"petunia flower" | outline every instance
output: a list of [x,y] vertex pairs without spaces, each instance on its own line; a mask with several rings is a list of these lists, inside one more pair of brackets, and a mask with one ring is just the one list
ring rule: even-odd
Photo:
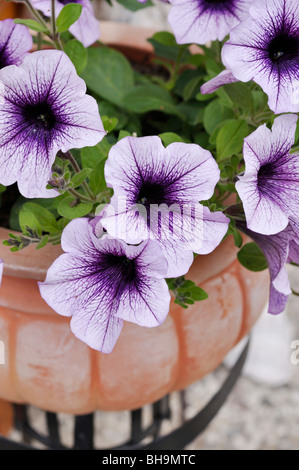
[[[299,4],[297,0],[255,0],[249,10],[250,16],[239,24],[231,31],[229,40],[224,45],[222,51],[222,61],[226,69],[226,76],[231,82],[234,76],[236,80],[246,82],[252,80],[258,84],[268,96],[268,104],[271,110],[276,114],[287,112],[299,112],[299,104],[298,94],[299,86]],[[224,75],[223,73],[205,84],[201,89],[202,93],[211,93],[219,86],[223,85]]]
[[122,239],[128,243],[139,243],[144,240],[151,239],[158,241],[169,264],[168,277],[175,277],[186,274],[193,260],[193,253],[204,254],[211,252],[221,241],[227,230],[229,220],[220,212],[211,213],[208,208],[201,205],[199,201],[208,200],[213,194],[215,186],[219,179],[219,168],[210,152],[195,144],[173,143],[165,148],[158,136],[148,137],[126,137],[122,139],[111,148],[105,166],[105,178],[108,186],[113,188],[114,194],[109,205],[105,209],[105,214],[100,221],[111,237]]
[[[95,43],[100,38],[100,32],[99,23],[94,14],[94,10],[90,0],[56,0],[55,5],[56,18],[58,16],[62,9],[66,4],[73,3],[81,4],[83,8],[79,18],[69,29],[70,33],[86,47],[88,47]],[[39,10],[46,16],[51,17],[51,0],[31,0],[32,5],[38,10]]]
[[283,312],[286,306],[291,290],[286,267],[286,263],[290,261],[289,252],[290,254],[290,244],[295,238],[299,242],[298,237],[290,225],[282,231],[274,235],[263,235],[249,230],[244,222],[237,221],[236,226],[253,240],[260,247],[266,258],[270,275],[269,309],[269,313],[276,314]]
[[107,353],[112,351],[121,331],[124,320],[146,327],[156,327],[164,321],[169,311],[170,295],[167,284],[164,278],[167,271],[167,264],[157,244],[150,240],[137,246],[130,246],[122,241],[104,237],[98,238],[94,235],[92,226],[86,218],[79,218],[70,222],[63,231],[61,242],[62,248],[65,252],[57,258],[48,271],[44,282],[39,283],[39,289],[44,300],[59,314],[72,317],[70,325],[74,335],[94,349]]
[[231,30],[235,26],[248,15],[248,9],[252,0],[170,0],[171,8],[168,16],[168,20],[172,28],[178,44],[186,44],[190,43],[205,44],[210,41],[218,40],[222,41]]
[[276,117],[271,131],[264,124],[250,135],[244,139],[243,153],[245,162],[245,172],[236,183],[236,189],[243,203],[247,224],[249,229],[262,234],[275,234],[285,229],[289,222],[295,227],[299,221],[298,209],[299,193],[299,155],[289,153],[295,139],[296,124],[298,117],[292,113]]
[[31,49],[33,44],[32,37],[27,27],[23,25],[17,24],[16,25],[12,19],[6,19],[0,22],[0,69],[6,66],[11,65],[20,65],[24,59]]
[[57,195],[56,191],[46,189],[47,183],[51,176],[51,168],[58,150],[65,152],[73,148],[79,148],[96,145],[104,137],[105,133],[95,99],[86,94],[86,83],[76,75],[76,71],[72,63],[64,52],[53,50],[35,52],[28,55],[19,67],[14,65],[3,68],[0,72],[0,183],[7,186],[16,182],[22,195],[28,198],[41,197],[49,197]]

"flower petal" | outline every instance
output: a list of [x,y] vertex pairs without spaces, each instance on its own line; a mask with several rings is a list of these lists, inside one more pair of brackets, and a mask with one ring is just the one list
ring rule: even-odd
[[0,71],[0,101],[1,105],[0,114],[0,180],[2,184],[8,185],[18,181],[20,192],[26,197],[52,197],[57,195],[56,191],[46,190],[47,183],[51,176],[51,169],[58,150],[66,151],[72,148],[78,148],[95,145],[104,137],[105,133],[98,110],[96,101],[89,96],[85,95],[86,89],[85,82],[77,76],[74,66],[66,54],[60,51],[52,50],[34,52],[28,55],[19,67],[14,65],[6,67]]
[[299,6],[297,0],[255,0],[249,10],[250,16],[232,30],[229,39],[222,49],[222,62],[238,80],[246,82],[252,80],[259,84],[269,98],[269,107],[277,114],[285,112],[299,112],[299,101],[296,97],[298,93],[299,69]]
[[41,294],[45,301],[60,315],[72,316],[71,329],[76,336],[93,348],[105,352],[111,352],[120,333],[123,320],[130,321],[146,327],[156,326],[164,321],[169,311],[170,296],[166,282],[164,278],[167,271],[167,263],[160,248],[155,242],[149,241],[136,246],[130,246],[121,241],[105,237],[98,239],[93,232],[93,227],[86,218],[74,220],[67,225],[62,237],[62,248],[68,251],[57,258],[49,269],[45,281],[38,284]]
[[210,41],[218,40],[222,41],[232,28],[239,23],[242,18],[246,16],[250,0],[225,1],[221,2],[208,2],[205,0],[170,0],[171,6],[168,19],[176,38],[178,44],[186,44],[190,43],[205,44]]
[[276,118],[272,127],[272,133],[265,125],[261,126],[244,140],[244,158],[246,166],[245,173],[235,185],[243,204],[248,226],[253,231],[264,234],[272,234],[277,233],[285,229],[290,219],[298,220],[297,209],[299,194],[299,159],[297,155],[289,155],[290,149],[294,142],[297,119],[296,115],[288,114]]
[[216,76],[201,86],[201,93],[204,94],[210,94],[217,90],[221,86],[239,81],[232,73],[230,70],[226,69]]
[[19,24],[15,24],[12,19],[6,19],[0,22],[0,68],[10,65],[20,65],[25,57],[29,52],[32,48],[33,42],[32,37],[27,27]]
[[88,0],[83,0],[82,2],[83,8],[80,16],[78,20],[71,26],[69,30],[73,35],[77,39],[87,48],[96,42],[100,37],[100,25],[99,21],[95,18],[92,5]]
[[238,221],[235,226],[249,236],[254,242],[258,244],[264,254],[267,261],[270,275],[270,282],[269,313],[276,314],[280,313],[284,310],[288,297],[291,292],[287,272],[285,267],[289,254],[289,245],[295,232],[289,224],[286,229],[274,235],[265,235],[254,232],[246,227],[246,223]]
[[[70,33],[78,40],[87,48],[93,44],[98,40],[100,36],[100,32],[99,21],[96,19],[92,3],[88,0],[74,0],[73,4],[74,3],[81,4],[83,8],[81,14],[79,18],[69,29]],[[31,2],[35,8],[43,12],[45,16],[51,16],[51,0],[32,0]],[[56,0],[55,4],[55,8],[56,16],[57,17],[64,6],[68,3],[73,3]]]

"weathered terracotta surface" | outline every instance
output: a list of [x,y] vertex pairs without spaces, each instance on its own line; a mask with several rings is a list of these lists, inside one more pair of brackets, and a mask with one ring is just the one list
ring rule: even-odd
[[0,20],[3,20],[7,18],[16,18],[18,15],[19,17],[20,9],[20,8],[18,4],[11,2],[3,1],[5,0],[0,0]]
[[[238,340],[248,332],[260,314],[267,300],[268,292],[268,275],[266,271],[253,274],[241,267],[236,259],[236,249],[230,236],[226,241],[211,254],[197,257],[187,277],[200,284],[209,294],[209,299],[197,303],[185,310],[172,302],[169,315],[163,325],[149,329],[126,323],[113,352],[107,355],[93,350],[74,337],[69,328],[69,319],[58,315],[41,299],[36,282],[45,278],[47,268],[61,252],[60,247],[48,246],[38,251],[30,247],[18,253],[11,253],[7,247],[0,246],[0,255],[5,261],[3,281],[0,291],[0,340],[4,342],[5,352],[5,364],[0,365],[0,398],[19,403],[26,402],[51,411],[71,413],[87,413],[97,409],[108,410],[133,409],[156,400],[171,391],[183,388],[215,369]],[[7,238],[7,231],[0,228],[0,240]]]

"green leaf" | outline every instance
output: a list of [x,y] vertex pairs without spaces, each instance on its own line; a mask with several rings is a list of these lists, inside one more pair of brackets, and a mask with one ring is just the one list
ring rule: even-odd
[[232,110],[222,105],[219,99],[215,99],[209,103],[205,109],[203,117],[203,124],[206,131],[211,135],[217,126],[223,121],[227,119],[232,119],[235,117]]
[[231,100],[234,105],[248,112],[246,113],[252,115],[254,109],[254,98],[252,93],[248,86],[244,83],[240,82],[235,82],[237,83],[228,84],[223,87],[224,90]]
[[237,256],[240,263],[246,268],[251,271],[257,272],[264,270],[268,268],[268,264],[266,259],[262,251],[256,243],[251,242],[244,245],[238,253]]
[[64,52],[66,53],[73,63],[75,67],[77,72],[79,75],[83,72],[86,67],[87,63],[87,50],[82,44],[82,43],[75,39],[72,39],[72,40],[66,43],[63,48]]
[[58,207],[58,213],[63,217],[70,220],[77,218],[86,216],[91,211],[93,207],[93,203],[88,203],[82,202],[76,203],[76,200],[71,195],[63,198],[60,203]]
[[72,177],[70,182],[72,187],[75,188],[79,187],[86,179],[90,174],[92,171],[92,169],[90,168],[83,168],[83,170],[78,173],[77,173]]
[[82,149],[81,154],[81,162],[83,168],[90,168],[94,169],[98,164],[102,160],[107,158],[111,145],[105,137],[100,143],[93,147],[86,147]]
[[175,36],[171,33],[167,31],[160,31],[156,33],[152,36],[152,37],[155,41],[163,45],[168,46],[175,46],[179,47],[176,41]]
[[[23,210],[31,212],[38,222],[43,232],[55,233],[59,232],[57,222],[55,216],[48,210],[44,207],[32,202],[28,202],[23,205]],[[27,225],[31,228],[33,228],[28,223]]]
[[209,142],[210,144],[215,145],[216,145],[216,141],[218,134],[222,127],[223,127],[227,124],[231,122],[235,122],[235,119],[226,119],[222,121],[215,127],[215,128],[211,135],[210,134]]
[[199,301],[204,300],[208,298],[208,294],[203,289],[198,286],[195,286],[190,289],[191,297],[191,299],[195,301]]
[[89,186],[93,193],[95,195],[99,194],[102,191],[106,189],[106,183],[104,173],[104,168],[106,160],[101,160],[96,166],[91,173],[89,177]]
[[56,23],[57,30],[59,33],[67,31],[70,27],[73,24],[78,20],[81,14],[82,10],[82,5],[77,3],[69,3],[64,6],[60,12],[57,18]]
[[182,119],[192,126],[196,126],[198,124],[203,122],[205,108],[196,101],[195,100],[191,100],[191,101],[180,103],[177,107]]
[[153,6],[153,4],[151,0],[147,0],[147,2],[145,3],[141,3],[136,0],[116,0],[118,3],[122,5],[129,10],[134,12],[148,7]]
[[19,224],[22,231],[22,232],[27,233],[27,229],[28,227],[34,231],[38,233],[42,232],[41,226],[38,220],[34,214],[29,209],[23,208],[22,208],[19,213]]
[[202,78],[199,74],[198,76],[189,81],[184,88],[183,93],[183,99],[186,101],[190,99],[195,97],[197,94],[201,84],[202,84]]
[[124,130],[122,130],[119,132],[118,141],[125,137],[133,135],[129,132]]
[[142,86],[138,86],[136,87],[124,97],[124,104],[128,110],[138,113],[145,113],[151,111],[160,111],[169,114],[181,116],[179,112],[176,105],[169,92],[163,88],[157,85],[144,85]]
[[90,90],[102,98],[115,104],[122,108],[125,95],[134,87],[134,72],[128,60],[119,52],[111,48],[105,47],[93,47],[88,49],[88,61],[87,66],[82,75],[82,76]]
[[174,142],[184,142],[184,141],[178,134],[171,132],[164,132],[166,133],[159,134],[159,136],[161,139],[165,147]]
[[47,245],[48,241],[49,241],[49,237],[48,235],[44,235],[41,239],[41,241],[37,244],[36,249],[40,249]]
[[99,105],[100,116],[111,116],[117,119],[117,123],[114,129],[115,130],[119,130],[117,131],[124,129],[128,121],[128,115],[122,110],[118,108],[113,104],[107,101],[102,100],[102,101],[98,103]]
[[14,19],[14,23],[19,24],[25,25],[26,26],[32,30],[34,31],[46,33],[48,32],[48,29],[46,28],[35,20],[31,19]]
[[107,133],[109,133],[117,126],[118,120],[119,119],[112,117],[114,118],[107,117],[109,116],[103,116],[102,114],[102,120],[104,128]]
[[234,241],[236,247],[241,248],[241,247],[243,243],[243,239],[239,231],[235,227],[233,222],[231,222],[228,228],[228,230],[226,234],[226,236],[233,235]]
[[248,135],[249,131],[248,124],[243,120],[240,119],[235,121],[231,121],[223,126],[219,132],[216,139],[217,161],[220,161],[224,159],[240,152],[243,148],[244,138]]

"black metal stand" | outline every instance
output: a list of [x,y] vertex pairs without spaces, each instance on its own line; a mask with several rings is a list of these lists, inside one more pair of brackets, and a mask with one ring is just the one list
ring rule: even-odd
[[[249,346],[249,340],[237,361],[228,374],[226,379],[218,391],[201,411],[197,413],[193,418],[186,421],[178,428],[166,435],[161,435],[161,428],[163,421],[169,419],[171,415],[170,401],[168,395],[151,405],[153,419],[151,425],[144,430],[142,426],[142,408],[130,412],[131,426],[131,434],[129,440],[121,445],[110,449],[95,449],[94,444],[94,413],[86,415],[74,416],[74,443],[72,447],[67,447],[61,444],[58,415],[51,412],[45,412],[47,425],[48,435],[42,435],[33,428],[29,421],[26,405],[15,405],[15,426],[23,435],[23,443],[13,441],[0,436],[0,450],[36,450],[31,443],[33,439],[44,445],[46,450],[147,450],[182,450],[201,433],[205,430],[222,406],[241,374],[246,358]],[[151,438],[150,442],[143,442]],[[181,392],[183,399],[184,392]]]

